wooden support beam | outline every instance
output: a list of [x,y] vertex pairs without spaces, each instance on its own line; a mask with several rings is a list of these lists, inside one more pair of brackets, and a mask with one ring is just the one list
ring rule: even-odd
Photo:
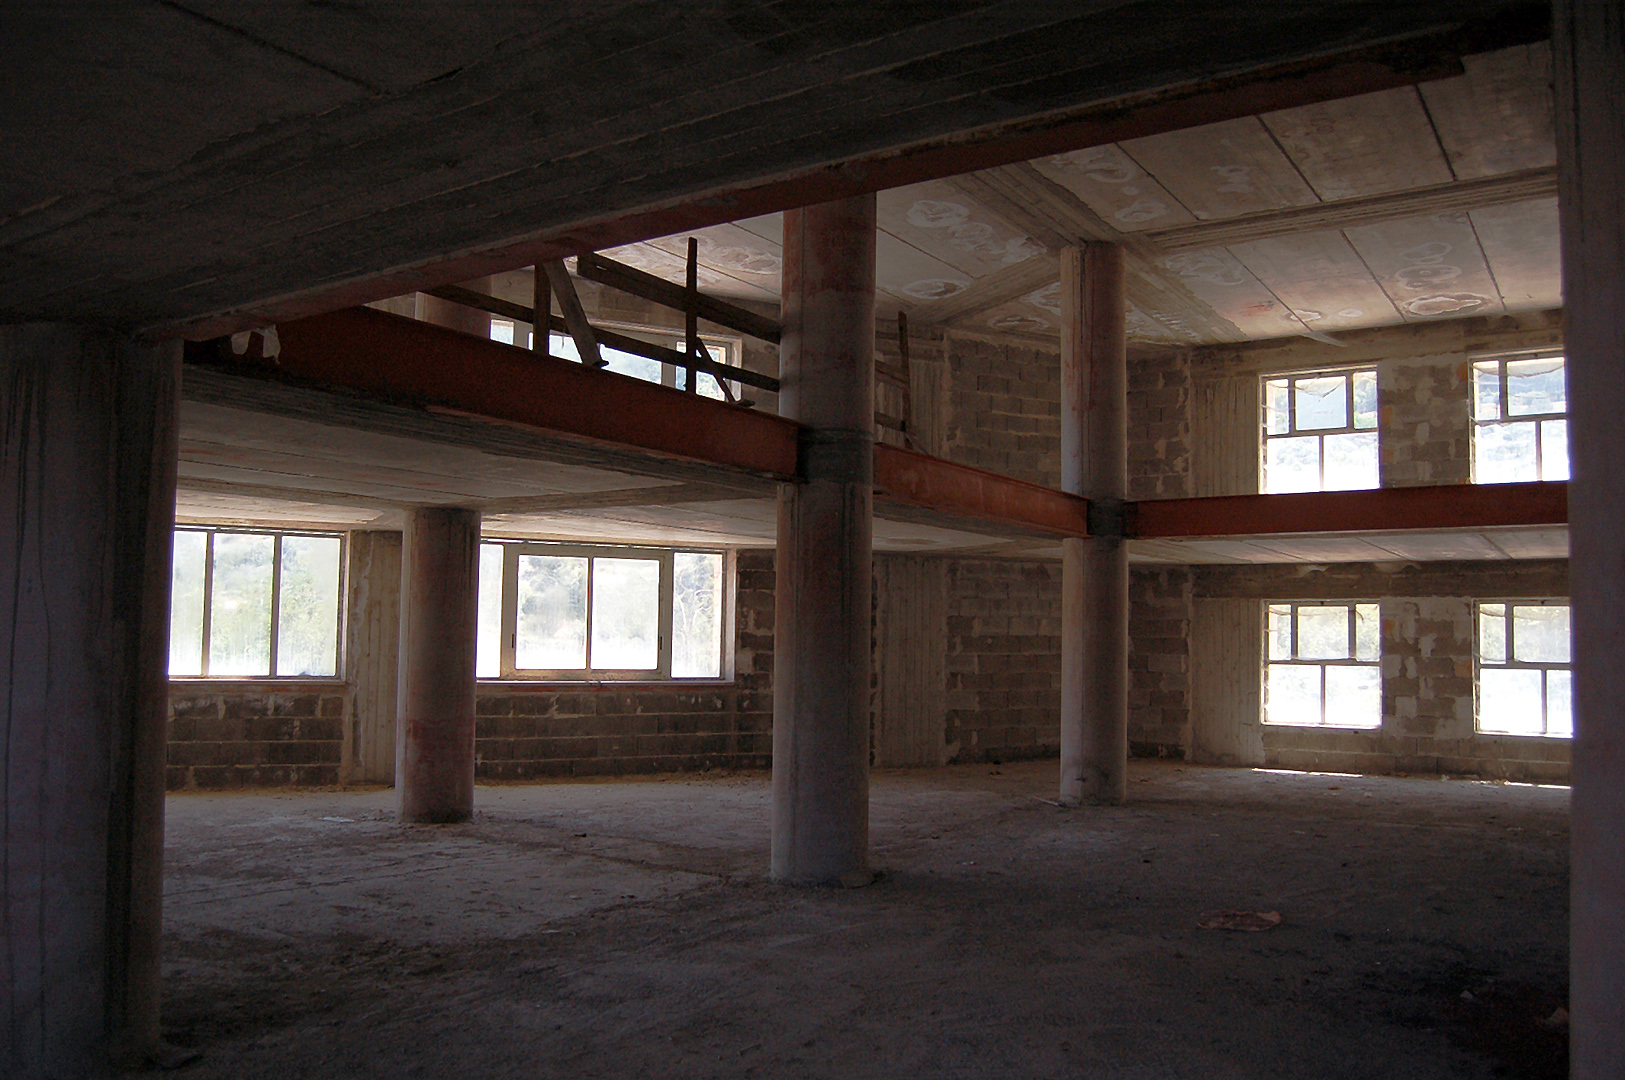
[[595,368],[602,368],[607,362],[600,356],[597,338],[581,304],[572,280],[561,260],[552,260],[541,264],[548,279],[550,287],[558,297],[566,328],[575,344],[582,363]]
[[[688,303],[685,288],[646,272],[595,253],[586,253],[577,257],[577,268],[579,276],[675,310],[686,311]],[[779,323],[772,319],[713,297],[700,294],[695,304],[695,313],[708,321],[774,344],[780,343],[782,332]]]
[[1564,524],[1567,520],[1567,482],[1548,482],[1498,485],[1460,485],[1139,501],[1126,505],[1126,532],[1130,538],[1181,538],[1429,529],[1483,528]]

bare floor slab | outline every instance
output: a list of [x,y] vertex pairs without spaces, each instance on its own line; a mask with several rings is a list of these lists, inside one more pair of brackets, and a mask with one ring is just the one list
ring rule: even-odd
[[[475,821],[451,827],[397,826],[389,790],[171,795],[168,806],[164,1023],[170,1041],[202,1052],[185,1077],[1070,1077],[1135,1078],[1563,1076],[1567,890],[1568,790],[1560,788],[1135,764],[1128,806],[1069,810],[1053,805],[1054,762],[875,773],[871,806],[877,884],[859,890],[779,888],[766,879],[770,792],[766,776],[480,787]],[[1200,927],[1214,911],[1279,912],[1280,925],[1254,933]]]

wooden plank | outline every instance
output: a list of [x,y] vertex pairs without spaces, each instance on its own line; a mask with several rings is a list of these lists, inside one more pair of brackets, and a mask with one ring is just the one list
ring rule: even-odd
[[1407,87],[1265,114],[1260,118],[1322,201],[1338,200],[1448,183],[1455,179],[1435,136],[1429,117],[1415,88]]
[[[712,295],[777,303],[781,294],[782,250],[779,241],[769,242],[734,223],[726,223],[681,235],[653,239],[638,247],[651,256],[656,252],[673,256],[681,263],[686,257],[686,241],[691,236],[697,241],[700,270],[700,286]],[[655,258],[649,257],[647,266],[613,252],[603,252],[612,257],[661,275]]]
[[1531,169],[1555,167],[1556,149],[1552,118],[1551,49],[1546,41],[1463,58],[1464,75],[1419,86],[1456,178],[1471,179]]
[[1341,231],[1307,233],[1229,246],[1230,252],[1304,322],[1312,329],[1321,332],[1403,321],[1396,309]]
[[1345,234],[1407,322],[1497,313],[1505,308],[1467,213],[1446,213],[1345,229]]
[[[638,269],[593,253],[585,253],[577,258],[577,268],[582,278],[612,287],[677,311],[684,311],[686,302],[684,287]],[[776,321],[718,299],[701,294],[694,309],[700,318],[775,344],[780,342],[781,328]]]
[[1237,537],[1326,532],[1361,533],[1384,530],[1470,528],[1561,524],[1567,521],[1567,482],[1497,485],[1465,485],[1141,501],[1128,507],[1128,532],[1131,537],[1156,538],[1189,537]]
[[1122,149],[1154,177],[1198,220],[1222,219],[1253,212],[1310,204],[1319,200],[1256,116],[1122,142]]
[[557,296],[567,330],[574,343],[582,363],[593,368],[602,368],[607,363],[600,355],[596,336],[580,302],[573,281],[561,260],[550,260],[541,264],[553,293]]

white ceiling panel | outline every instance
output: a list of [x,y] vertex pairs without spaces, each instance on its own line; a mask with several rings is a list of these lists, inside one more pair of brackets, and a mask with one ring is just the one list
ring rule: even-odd
[[1467,212],[1432,215],[1345,229],[1346,235],[1407,322],[1496,313],[1503,310],[1502,300]]
[[1261,119],[1321,199],[1331,201],[1448,183],[1453,177],[1416,89],[1406,87],[1266,114]]
[[1552,78],[1550,44],[1543,42],[1463,58],[1464,76],[1420,84],[1420,90],[1457,178],[1468,179],[1555,165],[1556,153],[1550,86]]
[[1249,117],[1123,142],[1122,149],[1156,179],[1199,220],[1223,219],[1247,213],[1313,204],[1318,198],[1257,117]]
[[1168,190],[1150,176],[1117,145],[1105,145],[1034,160],[1031,164],[1044,176],[1070,191],[1112,227],[1122,232],[1191,222],[1197,220]]

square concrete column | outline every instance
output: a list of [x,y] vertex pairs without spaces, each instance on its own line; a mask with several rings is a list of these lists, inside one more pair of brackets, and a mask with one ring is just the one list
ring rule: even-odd
[[1575,734],[1572,759],[1570,1075],[1578,1080],[1625,1076],[1625,519],[1625,423],[1625,193],[1625,4],[1618,0],[1557,0],[1553,15],[1554,70],[1572,474],[1569,495],[1575,696]]
[[801,450],[802,482],[781,487],[777,541],[771,873],[776,880],[797,883],[868,883],[868,782],[872,550],[874,318],[876,206],[873,194],[785,213],[780,412],[808,426]]
[[111,1061],[138,1059],[158,1050],[159,968],[168,633],[180,351],[177,344],[149,348],[103,328],[49,324],[0,325],[0,626],[0,838],[5,850],[0,862],[0,1075],[15,1079],[105,1076]]
[[399,820],[411,823],[453,823],[472,817],[475,758],[475,727],[474,723],[480,515],[476,509],[433,507],[409,511],[404,535],[400,621],[400,649],[395,780]]
[[1119,803],[1126,797],[1128,653],[1128,561],[1122,530],[1122,509],[1127,493],[1126,399],[1126,315],[1122,248],[1116,244],[1093,243],[1064,250],[1061,260],[1062,344],[1062,489],[1091,499],[1090,537],[1063,540],[1061,802],[1071,806],[1086,801]]

